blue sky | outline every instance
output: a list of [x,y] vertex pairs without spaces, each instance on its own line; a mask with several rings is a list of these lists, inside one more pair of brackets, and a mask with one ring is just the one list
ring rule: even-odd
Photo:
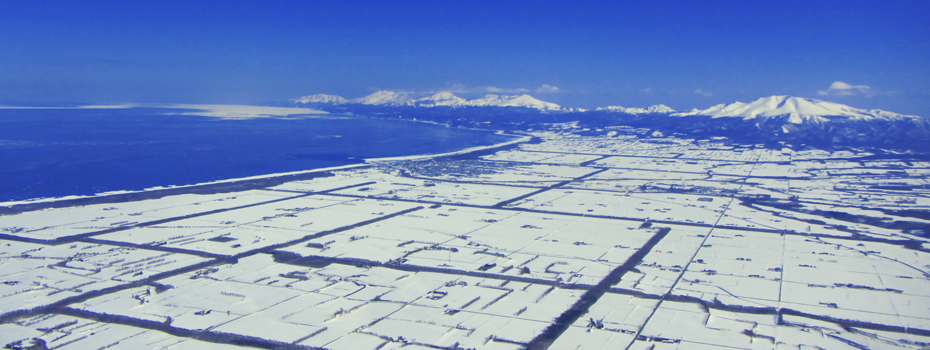
[[453,90],[468,98],[492,91],[526,91],[535,97],[570,107],[617,105],[632,107],[663,103],[680,110],[780,94],[817,98],[864,108],[875,108],[930,117],[930,1],[756,1],[549,2],[545,1],[221,1],[0,1],[0,104],[36,104],[143,102],[166,103],[258,103],[326,92],[354,99],[381,88],[419,92]]

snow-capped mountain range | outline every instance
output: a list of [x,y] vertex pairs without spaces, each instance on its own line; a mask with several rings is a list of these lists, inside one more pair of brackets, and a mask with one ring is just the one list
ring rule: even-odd
[[499,95],[489,94],[481,98],[468,100],[456,96],[450,92],[439,92],[417,99],[413,93],[384,90],[380,90],[369,95],[356,99],[348,100],[338,96],[322,94],[311,95],[292,100],[299,104],[315,103],[338,104],[348,104],[394,106],[435,107],[439,106],[456,107],[522,107],[536,109],[542,111],[574,111],[574,109],[566,109],[554,103],[542,101],[525,94],[521,95]]
[[345,98],[338,96],[334,95],[322,94],[311,95],[302,97],[294,100],[293,101],[300,104],[315,103],[323,103],[340,104],[348,102]]
[[630,108],[618,106],[601,107],[591,111],[581,109],[567,108],[526,95],[490,95],[470,100],[459,97],[450,92],[440,92],[425,96],[412,93],[382,90],[360,98],[349,100],[335,95],[317,94],[290,100],[295,105],[333,111],[365,114],[370,113],[383,117],[405,118],[442,123],[449,125],[508,130],[535,130],[554,123],[577,122],[579,127],[585,130],[602,130],[607,127],[622,125],[693,136],[697,138],[720,136],[751,143],[788,143],[802,145],[884,147],[902,149],[924,149],[930,152],[930,119],[875,109],[865,110],[827,101],[787,96],[764,97],[748,103],[737,102],[683,112],[678,112],[662,104],[643,108]]
[[641,114],[670,114],[675,112],[675,110],[667,106],[660,104],[644,108],[628,108],[619,106],[615,106],[599,107],[594,110],[598,111],[602,111],[623,113],[636,115]]
[[[768,96],[748,103],[738,102],[717,105],[706,109],[696,109],[686,112],[678,112],[667,106],[660,104],[642,108],[630,108],[618,106],[597,107],[594,111],[599,112],[639,115],[644,114],[680,117],[695,116],[709,116],[713,118],[736,117],[746,120],[764,118],[787,117],[788,122],[795,124],[809,122],[822,123],[839,118],[847,121],[898,120],[920,118],[876,109],[866,110],[835,103],[813,99],[787,96]],[[400,91],[380,90],[366,96],[350,100],[339,96],[324,94],[318,94],[301,97],[290,101],[301,105],[312,104],[387,106],[429,107],[518,107],[534,109],[546,112],[587,112],[578,108],[563,108],[557,104],[540,100],[526,94],[518,95],[501,95],[489,94],[483,97],[469,100],[459,97],[448,91],[438,92],[431,95],[419,97],[413,93]]]

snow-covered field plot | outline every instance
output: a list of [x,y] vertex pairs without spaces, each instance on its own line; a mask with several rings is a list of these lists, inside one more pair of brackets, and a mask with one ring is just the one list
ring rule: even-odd
[[[414,176],[430,178],[440,180],[473,182],[541,187],[552,185],[558,182],[571,180],[598,170],[592,168],[584,167],[541,164],[529,164],[506,162],[482,162],[474,161],[470,163],[455,162],[461,169],[457,169],[452,172],[433,169],[422,169],[426,166],[419,166],[419,169],[412,166],[407,168]],[[454,162],[437,162],[433,167],[438,167]]]
[[784,236],[777,234],[731,230],[716,228],[710,234],[682,275],[672,294],[688,296],[709,301],[718,300],[724,303],[756,307],[778,307],[782,276],[785,239],[798,238],[798,236]]
[[582,190],[555,189],[541,193],[513,203],[509,206],[520,208],[548,212],[596,215],[628,218],[641,220],[650,219],[655,220],[688,222],[712,224],[731,200],[730,198],[709,197],[698,195],[671,193],[641,193],[627,194]]
[[[370,260],[385,263],[393,259],[401,258],[409,252],[424,247],[436,245],[445,245],[455,240],[460,240],[472,231],[491,225],[487,220],[499,220],[517,214],[517,212],[501,210],[487,210],[450,206],[442,206],[437,208],[427,208],[361,227],[310,240],[308,244],[287,247],[279,250],[292,252],[305,256],[347,257]],[[452,252],[447,249],[441,252]]]
[[855,169],[860,169],[865,173],[871,169],[862,169],[869,165],[864,166],[865,162],[850,160],[815,159],[815,160],[792,161],[792,166],[796,168],[814,173],[821,173],[826,174],[827,171],[833,171]]
[[[843,319],[925,329],[930,328],[930,283],[921,266],[930,261],[930,253],[906,249],[899,245],[836,239],[817,239],[794,235],[785,235],[722,229],[713,230],[696,255],[672,293],[725,304],[753,307],[789,308],[813,314]],[[643,262],[650,261],[652,253]]]
[[[729,228],[748,228],[793,231],[799,233],[824,234],[835,236],[843,236],[852,237],[853,233],[834,229],[834,225],[849,225],[850,223],[832,219],[827,219],[821,216],[793,212],[777,211],[780,215],[774,215],[768,212],[733,203],[718,223],[718,227]],[[888,231],[877,227],[860,225],[863,233],[874,231]],[[812,223],[804,220],[810,220],[823,223]]]
[[[797,211],[809,211],[820,216],[821,220],[832,226],[846,226],[850,229],[857,231],[866,232],[876,235],[881,235],[893,240],[897,236],[905,236],[912,237],[907,231],[915,233],[921,228],[930,227],[930,220],[918,217],[898,215],[894,212],[891,212],[847,206],[828,205],[815,203],[803,203],[791,211],[778,211],[791,216]],[[883,228],[875,225],[879,223],[890,223],[895,221],[912,223],[913,230],[898,228]],[[832,219],[826,216],[846,217],[846,220]],[[773,209],[758,204],[761,209],[771,210]]]
[[[218,280],[209,273],[222,271],[223,267],[200,270],[194,274],[185,274],[162,280],[161,282],[174,288],[158,291],[152,287],[140,287],[98,297],[74,306],[97,313],[124,316],[149,321],[170,323],[172,327],[190,330],[207,329],[219,332],[232,333],[291,343],[319,331],[323,327],[297,322],[287,322],[283,317],[312,307],[337,296],[327,294],[313,293],[280,285],[272,286],[262,282],[250,283],[231,280]],[[239,264],[248,263],[247,258]]]
[[[428,185],[420,186],[399,186],[403,188],[380,194],[367,193],[367,197],[389,199],[417,200],[428,203],[459,204],[489,206],[539,190],[535,188],[463,183],[436,182]],[[354,192],[353,195],[361,195],[368,192]]]
[[595,155],[573,154],[567,153],[569,154],[561,154],[554,157],[548,158],[538,162],[540,163],[563,164],[570,164],[575,165],[600,158],[600,156]]
[[[450,347],[457,342],[464,348],[481,348],[491,337],[526,343],[536,334],[549,325],[552,320],[576,301],[582,292],[556,289],[550,286],[422,272],[413,273],[382,268],[363,269],[353,268],[361,271],[353,281],[371,288],[377,286],[376,292],[368,292],[368,297],[379,295],[378,300],[368,303],[391,305],[390,313],[367,322],[358,332],[376,335],[385,338],[438,346]],[[354,294],[346,298],[363,298],[361,294]],[[354,324],[344,330],[357,329],[359,325]],[[358,311],[346,312],[350,316]]]
[[382,200],[327,196],[310,196],[259,206],[235,210],[146,227],[127,230],[98,236],[99,239],[150,245],[155,245],[216,254],[234,255],[278,244],[290,242],[318,232],[331,230],[378,218],[415,207],[417,203],[391,202]]
[[900,185],[919,185],[926,184],[926,182],[919,173],[916,178],[907,178],[910,176],[905,169],[887,169],[861,168],[838,169],[811,170],[811,173],[816,176],[828,177],[867,178],[879,179],[883,182],[893,181]]
[[330,190],[344,187],[353,186],[372,181],[371,176],[379,176],[384,173],[370,168],[359,168],[357,169],[348,169],[332,171],[333,176],[321,177],[306,180],[294,181],[267,188],[268,190],[283,191],[306,192],[317,192]]
[[688,181],[705,179],[710,176],[700,173],[694,173],[680,172],[673,170],[660,168],[653,170],[629,170],[613,169],[602,172],[585,179],[586,180],[615,180],[619,181],[626,180],[640,180],[663,181],[681,184]]
[[487,210],[463,207],[443,206],[439,208],[429,208],[369,225],[311,240],[308,244],[289,247],[280,250],[308,256],[361,259],[382,263],[393,263],[437,269],[451,273],[480,272],[493,275],[541,279],[554,282],[594,285],[615,268],[623,263],[655,233],[651,231],[635,229],[642,223],[616,220],[534,213],[506,210]]
[[[724,217],[719,221],[719,226],[728,227],[743,227],[793,231],[808,234],[812,233],[836,236],[850,236],[854,234],[845,230],[851,230],[856,233],[884,239],[901,240],[906,240],[914,237],[900,228],[887,228],[871,225],[877,223],[885,224],[897,220],[909,222],[920,226],[912,227],[928,227],[927,221],[918,218],[890,216],[878,211],[864,210],[857,208],[829,206],[809,203],[795,204],[796,208],[788,210],[771,207],[760,201],[751,207],[743,205],[731,205]],[[845,221],[830,216],[846,217]],[[789,201],[780,204],[791,204]]]
[[171,196],[156,199],[128,202],[101,204],[73,207],[48,209],[12,215],[0,216],[0,233],[10,234],[22,237],[44,240],[49,240],[137,224],[151,221],[264,202],[294,196],[294,194],[259,190],[207,195],[190,194]]
[[873,189],[879,189],[891,192],[902,191],[907,192],[912,191],[925,192],[926,188],[920,187],[927,184],[927,179],[920,175],[916,176],[910,176],[902,169],[889,170],[885,169],[878,169],[858,168],[846,169],[834,169],[808,170],[814,178],[844,185],[851,188],[864,190]]
[[614,156],[599,160],[591,164],[591,166],[632,169],[647,169],[655,171],[672,171],[686,173],[706,174],[710,170],[717,166],[732,164],[734,162],[703,160],[690,160],[674,159]]
[[643,328],[639,337],[630,348],[635,349],[696,348],[704,348],[725,347],[745,349],[770,349],[776,346],[773,342],[763,337],[753,337],[743,333],[747,330],[775,330],[776,316],[770,315],[738,314],[704,309],[700,304],[664,301],[659,306]]
[[50,304],[69,297],[143,279],[150,276],[207,261],[208,259],[182,254],[169,253],[95,244],[77,243],[69,245],[47,246],[28,243],[0,240],[0,293],[0,313],[5,313],[15,310],[22,310]]
[[929,169],[926,165],[922,165],[924,166],[920,168],[907,168],[903,170],[909,175],[907,176],[916,177],[921,177],[925,179],[925,182],[928,176],[930,176],[930,167]]
[[[869,190],[864,186],[858,189],[853,186],[850,186],[837,179],[814,179],[812,180],[790,180],[788,190],[788,194],[795,196],[800,200],[805,201],[847,203],[851,205],[864,205],[873,206],[880,205],[886,194],[873,191],[866,193],[856,194],[857,190]],[[850,198],[850,193],[854,194],[854,197]]]
[[740,147],[726,146],[720,143],[682,139],[672,137],[660,138],[640,138],[627,136],[613,137],[582,137],[571,135],[567,136],[543,133],[539,133],[534,135],[540,137],[545,141],[539,144],[525,144],[520,146],[525,151],[541,151],[590,154],[665,158],[680,157],[682,161],[702,160],[726,162],[736,161],[740,162],[753,161],[785,162],[794,159],[805,159],[825,157],[831,156],[829,152],[793,152],[789,150],[774,150],[755,147],[751,145]]
[[[773,177],[790,179],[795,178],[807,178],[813,176],[805,169],[797,167],[791,164],[767,163],[761,163],[759,164],[754,164],[751,175],[754,177]],[[715,168],[713,172],[726,174],[730,172],[728,169]]]
[[[565,156],[566,154],[546,152],[537,152],[517,150],[506,150],[491,155],[480,157],[483,159],[491,161],[525,162],[528,163],[564,163],[557,161],[547,161],[547,160]],[[586,156],[579,158],[584,160],[574,163],[579,163],[585,161],[598,158],[598,156]]]
[[693,160],[697,159],[702,160],[725,161],[754,161],[777,162],[785,162],[793,160],[792,154],[788,148],[783,151],[763,149],[749,149],[738,147],[725,146],[721,144],[697,142],[700,145],[693,145],[687,149],[680,152],[681,154],[680,159],[689,160]]
[[[824,150],[817,149],[813,149],[798,151],[793,150],[789,148],[782,148],[782,154],[790,157],[792,161],[811,160],[821,160],[831,158],[833,158],[833,152]],[[868,153],[861,155],[869,155]]]
[[730,165],[721,165],[713,168],[709,171],[715,175],[732,176],[739,177],[746,177],[753,173],[754,169],[759,164],[732,164]]
[[640,191],[643,186],[651,186],[657,184],[650,180],[586,180],[574,182],[561,186],[560,188],[567,189],[575,189],[597,191],[604,191],[624,193],[628,193]]
[[733,157],[732,147],[726,146],[721,144],[698,141],[698,145],[693,145],[687,149],[681,152],[680,159],[713,161],[725,161]]
[[621,294],[607,293],[602,296],[589,310],[584,316],[580,318],[553,343],[550,349],[612,349],[625,348],[634,338],[636,333],[654,310],[659,300],[653,299],[643,299]]
[[659,139],[640,139],[628,136],[612,137],[582,137],[574,135],[560,135],[548,133],[538,133],[533,135],[543,138],[544,142],[537,144],[523,144],[519,147],[526,151],[539,151],[612,155],[660,156],[669,157],[687,150],[691,145],[691,140],[671,138]]
[[349,188],[331,192],[338,195],[359,196],[382,197],[393,197],[395,193],[402,192],[421,187],[430,187],[435,185],[434,181],[406,178],[400,178],[390,179],[394,176],[390,176],[386,179],[380,179],[375,183],[363,186]]
[[166,333],[123,325],[98,322],[76,317],[60,315],[43,315],[20,320],[15,323],[0,325],[0,343],[5,344],[17,343],[22,345],[44,343],[46,349],[101,349],[105,348],[124,349],[168,349],[173,350],[218,349],[243,349],[240,347],[227,344],[213,343],[182,337],[174,336]]
[[553,184],[558,182],[571,180],[578,177],[586,175],[597,170],[585,167],[542,165],[533,164],[517,166],[500,169],[498,173],[482,175],[473,180],[469,178],[460,178],[463,180],[470,180],[490,183],[509,184],[532,186],[544,186]]
[[459,171],[463,174],[452,175],[452,171],[432,171],[431,167],[437,164],[454,163],[456,162],[437,162],[430,160],[422,161],[406,161],[378,163],[375,167],[370,168],[336,171],[336,176],[328,179],[339,179],[337,180],[328,180],[333,183],[337,181],[340,186],[320,186],[316,182],[306,181],[295,183],[285,184],[275,188],[292,184],[299,185],[302,190],[310,190],[306,186],[314,185],[316,190],[332,189],[352,185],[365,184],[331,192],[337,194],[359,196],[393,196],[395,192],[400,192],[420,187],[430,187],[435,185],[435,181],[427,180],[398,175],[404,173],[422,177],[426,175],[418,173],[418,170],[434,173],[440,173],[445,177],[455,179],[459,176],[468,176],[461,167],[455,167],[455,171]]
[[[714,156],[708,159],[724,161],[747,162],[779,162],[788,161],[791,159],[778,151],[761,148],[756,148],[749,145],[744,147],[734,147],[713,152]],[[681,158],[690,158],[690,152],[686,151],[682,154]],[[699,147],[688,150],[692,151],[705,150]],[[708,147],[712,149],[717,147]]]
[[[527,343],[549,325],[551,321],[578,300],[583,291],[558,289],[550,286],[448,275],[419,272],[389,283],[396,289],[380,298],[406,304],[403,308],[367,328],[364,332],[390,338],[443,347],[452,348],[457,343],[463,348],[485,348],[501,341],[521,343]],[[511,346],[513,350],[519,346]]]
[[[595,191],[608,191],[628,193],[639,192],[668,193],[678,193],[707,196],[720,196],[727,197],[734,196],[739,193],[750,194],[767,194],[775,198],[789,198],[790,195],[771,191],[763,188],[757,188],[750,185],[729,180],[709,181],[698,179],[681,179],[681,174],[661,172],[653,174],[664,178],[655,180],[647,178],[637,179],[609,178],[610,170],[580,181],[576,181],[560,187],[564,189],[579,189]],[[597,176],[605,174],[603,179]],[[623,176],[623,172],[618,175]]]
[[787,179],[754,178],[753,178],[751,178],[740,188],[740,192],[744,194],[759,195],[766,195],[776,199],[788,199],[792,196],[789,193],[793,180]]
[[[785,324],[779,325],[775,314],[759,314],[741,313],[712,309],[704,309],[701,305],[694,303],[664,301],[645,325],[639,339],[634,342],[630,349],[720,348],[759,349],[783,348],[788,349],[887,349],[921,349],[926,348],[927,337],[865,329],[850,329],[834,323],[824,322],[802,317],[784,316]],[[626,347],[625,343],[619,346]]]
[[782,297],[782,307],[843,319],[855,320],[930,330],[930,282],[927,275],[927,262],[930,258],[929,253],[904,249],[900,246],[874,242],[859,243],[834,239],[823,239],[819,241],[788,241],[784,270]]
[[697,251],[702,245],[710,229],[706,228],[678,225],[662,224],[658,226],[671,228],[667,236],[658,243],[653,248],[643,259],[636,269],[625,274],[620,282],[613,286],[615,288],[626,289],[653,295],[662,295],[669,291],[679,279]]
[[95,298],[83,303],[80,307],[96,313],[124,316],[163,323],[170,318],[172,327],[188,330],[205,329],[303,345],[339,349],[376,349],[386,342],[396,346],[411,342],[434,346],[452,346],[456,341],[465,347],[481,347],[490,337],[525,342],[550,324],[552,320],[576,301],[581,291],[555,289],[549,286],[424,272],[407,272],[378,267],[369,268],[335,264],[322,267],[308,267],[277,263],[268,255],[261,254],[240,260],[236,265],[226,265],[165,279],[161,283],[174,287],[166,290],[144,287]]

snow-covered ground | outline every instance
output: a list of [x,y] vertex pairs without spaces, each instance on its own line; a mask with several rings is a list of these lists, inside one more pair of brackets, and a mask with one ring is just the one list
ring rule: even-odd
[[[926,348],[930,341],[930,165],[921,159],[854,151],[772,149],[656,135],[619,127],[607,136],[579,136],[569,124],[559,131],[533,133],[543,141],[483,156],[382,159],[365,166],[331,170],[332,176],[289,182],[262,189],[205,194],[192,185],[188,193],[134,201],[110,201],[102,195],[91,204],[70,206],[55,201],[16,203],[0,219],[0,342],[11,347],[43,343],[49,348],[76,349],[113,347],[187,349],[244,347],[310,349],[536,349],[793,348]],[[435,96],[420,102],[453,100],[451,96]]]

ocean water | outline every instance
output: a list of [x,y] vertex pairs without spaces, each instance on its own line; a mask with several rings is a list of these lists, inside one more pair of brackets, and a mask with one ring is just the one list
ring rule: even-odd
[[0,109],[0,202],[14,200],[72,195],[87,195],[114,190],[140,190],[148,187],[191,184],[233,178],[361,163],[363,158],[370,158],[442,153],[508,141],[511,137],[484,131],[448,128],[438,125],[378,119],[346,118],[258,119],[230,120],[188,115],[166,115],[171,110],[154,108],[126,109]]

